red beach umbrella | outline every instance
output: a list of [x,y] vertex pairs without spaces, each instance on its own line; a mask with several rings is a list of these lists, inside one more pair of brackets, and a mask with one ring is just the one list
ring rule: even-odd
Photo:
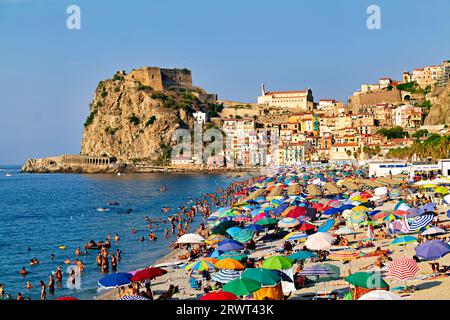
[[167,271],[160,268],[150,267],[145,269],[137,271],[131,279],[132,282],[136,282],[141,281],[150,280],[167,273]]
[[284,217],[297,218],[301,216],[304,216],[306,213],[306,208],[304,207],[297,206],[293,208],[289,211],[289,213]]
[[66,296],[62,296],[64,297],[59,297],[54,300],[65,301],[71,301],[80,300],[74,297]]
[[315,228],[315,226],[307,222],[303,222],[305,223],[302,223],[300,227],[296,229],[299,230],[304,231],[311,230]]
[[217,292],[212,292],[205,295],[200,298],[199,300],[237,300],[238,298],[237,296],[232,293],[224,291],[221,291]]
[[409,214],[409,212],[401,210],[396,210],[394,213],[395,215],[404,217]]

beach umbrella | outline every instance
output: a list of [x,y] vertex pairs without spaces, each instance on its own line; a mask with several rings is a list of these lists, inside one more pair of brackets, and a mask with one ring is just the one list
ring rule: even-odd
[[297,232],[290,232],[290,233],[283,237],[283,240],[289,241],[293,241],[307,238],[309,236],[303,233]]
[[261,219],[256,222],[256,224],[264,226],[267,225],[272,225],[277,223],[277,220],[272,218],[266,218],[268,217]]
[[210,257],[213,258],[217,258],[224,253],[224,251],[216,249],[210,254],[209,258]]
[[325,267],[317,265],[312,265],[314,266],[308,266],[299,272],[300,275],[307,276],[327,276],[332,275],[335,273],[333,271]]
[[333,234],[338,235],[347,235],[354,234],[357,232],[351,228],[347,226],[344,226],[333,232]]
[[409,230],[413,231],[418,230],[425,227],[430,224],[433,220],[434,218],[434,214],[426,214],[419,216],[415,217],[413,221],[409,224]]
[[252,222],[255,223],[262,219],[267,218],[269,215],[265,212],[261,212],[259,213],[252,218]]
[[286,269],[292,267],[292,261],[284,256],[271,256],[263,261],[262,267],[265,269],[280,270]]
[[339,213],[342,211],[339,209],[334,207],[330,207],[332,208],[327,209],[324,211],[323,212],[324,215],[334,215]]
[[305,243],[306,247],[311,250],[328,250],[331,248],[332,240],[333,242],[333,237],[327,233],[319,232],[316,233],[311,235],[307,238],[307,239]]
[[151,300],[147,298],[142,296],[136,295],[126,295],[117,299],[118,300],[132,301],[136,301]]
[[248,229],[253,231],[256,232],[264,231],[264,227],[258,224],[250,224],[246,226],[245,225],[245,229]]
[[390,243],[393,245],[405,245],[409,243],[412,243],[417,241],[417,238],[416,238],[412,236],[402,236],[404,237],[399,237],[395,239]]
[[234,251],[230,251],[222,254],[216,259],[218,260],[222,260],[227,258],[231,258],[239,261],[246,260],[248,257],[248,255],[238,252]]
[[185,267],[185,270],[201,271],[210,270],[215,270],[215,268],[216,268],[214,264],[206,260],[202,259],[200,259],[200,260],[192,262]]
[[132,282],[136,282],[140,281],[151,280],[155,278],[163,275],[167,273],[167,271],[163,269],[154,267],[150,267],[138,271],[135,273],[131,279]]
[[439,186],[438,188],[437,186],[434,190],[436,194],[437,193],[445,195],[449,194],[449,191],[447,187]]
[[335,220],[333,219],[329,219],[324,222],[324,223],[319,226],[318,231],[319,232],[328,232],[335,224]]
[[211,292],[199,298],[199,300],[237,300],[238,298],[237,296],[232,293],[224,291],[220,291],[218,292]]
[[229,292],[234,294],[237,296],[246,296],[260,289],[261,287],[261,283],[257,281],[249,279],[243,279],[239,278],[229,282],[223,286],[223,291]]
[[285,217],[296,218],[303,216],[306,214],[306,209],[305,207],[297,206],[293,206],[289,211],[285,216]]
[[411,208],[407,211],[408,213],[407,218],[412,218],[420,215],[420,210],[417,208]]
[[328,257],[329,259],[333,260],[344,261],[348,261],[356,259],[360,257],[361,255],[361,251],[357,250],[339,250],[341,251],[336,251],[329,254]]
[[252,219],[248,216],[243,214],[239,214],[241,215],[238,215],[234,217],[233,216],[233,221],[240,222],[252,221],[250,220]]
[[128,273],[120,272],[116,273],[115,273],[107,275],[99,280],[98,283],[101,286],[105,288],[116,288],[122,286],[127,285],[131,283],[132,274]]
[[415,248],[416,254],[417,256],[426,260],[434,260],[438,259],[447,254],[450,252],[450,246],[446,243],[442,241],[438,240],[432,240],[424,243],[420,245]]
[[279,215],[286,210],[289,206],[289,204],[287,203],[283,203],[279,205],[273,212],[274,215]]
[[379,273],[369,272],[356,272],[345,278],[345,281],[354,286],[369,289],[378,289],[389,288],[389,286],[381,276]]
[[305,231],[312,230],[316,228],[316,226],[312,224],[305,222],[303,222],[300,227],[299,227],[295,230]]
[[230,251],[239,250],[243,249],[243,244],[235,240],[231,239],[226,239],[228,240],[224,240],[218,243],[218,247],[216,248],[218,249],[225,252]]
[[408,215],[409,213],[408,211],[398,210],[397,210],[393,213],[397,216],[404,217]]
[[197,234],[190,233],[184,235],[179,238],[178,239],[176,243],[181,244],[195,244],[202,243],[206,240],[203,237]]
[[63,301],[70,301],[79,300],[79,299],[74,297],[68,296],[61,296],[63,297],[59,297],[54,300]]
[[242,229],[236,226],[232,227],[226,230],[227,235],[228,234],[232,237],[236,234],[242,230]]
[[242,270],[246,268],[237,260],[230,258],[224,258],[226,259],[219,260],[219,261],[215,263],[216,268],[221,269],[238,270]]
[[429,203],[428,203],[422,206],[419,210],[419,211],[421,215],[427,212],[431,211],[431,212],[435,210],[435,204],[431,202]]
[[215,244],[226,239],[225,236],[218,234],[214,234],[210,236],[205,240],[205,242],[206,244],[211,245]]
[[[339,201],[339,200],[334,199],[332,200],[331,200],[326,204],[328,207],[335,208],[339,208],[341,204]],[[325,215],[325,212],[324,213]]]
[[311,252],[301,250],[296,252],[295,252],[287,257],[290,257],[288,258],[294,261],[295,260],[304,260],[312,258],[317,257],[317,255]]
[[405,257],[394,260],[387,267],[389,275],[399,280],[406,280],[412,278],[416,274],[419,269],[415,260],[410,258]]
[[361,296],[358,300],[403,300],[402,297],[392,292],[385,290],[373,290]]
[[284,228],[292,228],[300,224],[300,223],[297,219],[293,218],[286,217],[288,218],[284,218],[278,222],[278,226]]
[[242,273],[241,278],[244,279],[249,279],[254,280],[260,282],[262,286],[273,286],[277,284],[281,279],[280,275],[279,275],[273,270],[266,269],[260,268],[249,268]]
[[425,231],[420,234],[424,236],[432,235],[445,234],[447,231],[443,229],[436,227],[430,227],[425,230]]
[[[365,220],[366,216],[365,212],[360,210],[358,211],[353,211],[351,215],[348,217],[348,221],[349,221],[356,224],[360,223]],[[355,208],[351,209],[354,210]]]
[[227,234],[226,231],[230,228],[237,225],[236,221],[228,220],[226,221],[221,222],[212,229],[212,233],[215,234],[225,235]]
[[443,199],[443,202],[448,205],[450,204],[450,195],[446,195]]
[[241,275],[241,271],[229,269],[222,269],[212,275],[211,278],[212,281],[219,282],[223,284],[225,284],[236,279],[240,278]]
[[233,239],[242,243],[245,243],[249,241],[253,238],[254,234],[254,233],[252,230],[248,229],[241,229],[239,232],[235,233],[232,237]]

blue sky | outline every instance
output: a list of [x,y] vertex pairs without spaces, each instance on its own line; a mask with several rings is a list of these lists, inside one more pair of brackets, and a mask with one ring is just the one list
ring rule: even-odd
[[[74,0],[0,0],[0,108],[1,115],[0,138],[0,164],[22,164],[27,158],[79,153],[83,123],[89,112],[88,107],[98,82],[113,75],[116,70],[128,70],[141,66],[186,67],[192,70],[194,83],[210,92],[217,93],[220,98],[254,103],[260,91],[260,85],[263,80],[268,90],[289,90],[311,88],[315,99],[333,98],[346,100],[361,83],[374,82],[380,77],[387,76],[399,79],[403,70],[434,64],[450,58],[450,0],[414,1],[410,0],[380,1],[355,0],[351,1],[261,0],[149,0],[138,1]],[[366,26],[367,8],[371,3],[381,7],[382,30],[368,30]],[[81,7],[81,30],[66,29],[67,8],[71,3]]]

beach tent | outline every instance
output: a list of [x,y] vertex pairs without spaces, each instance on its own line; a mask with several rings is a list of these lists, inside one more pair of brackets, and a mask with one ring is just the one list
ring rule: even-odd
[[284,296],[283,291],[282,282],[278,282],[276,285],[272,286],[268,286],[262,287],[258,290],[254,292],[253,291],[253,296],[254,300],[264,300],[268,298],[268,299],[273,300],[284,300]]

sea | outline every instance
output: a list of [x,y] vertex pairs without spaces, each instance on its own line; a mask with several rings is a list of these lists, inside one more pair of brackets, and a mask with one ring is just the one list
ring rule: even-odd
[[[33,300],[40,298],[39,280],[48,283],[49,276],[60,265],[64,272],[63,287],[56,287],[54,295],[47,294],[48,300],[63,296],[71,296],[81,299],[93,299],[102,293],[99,289],[98,280],[103,277],[95,262],[96,250],[88,250],[88,254],[78,257],[87,267],[81,275],[79,288],[69,289],[64,281],[67,279],[65,259],[76,260],[75,249],[80,246],[84,252],[84,245],[90,240],[105,240],[108,234],[119,234],[121,240],[116,243],[113,239],[111,250],[121,249],[122,259],[118,267],[119,272],[131,271],[149,266],[168,254],[170,242],[175,240],[172,234],[168,240],[163,236],[164,226],[160,224],[157,241],[149,241],[147,225],[144,217],[161,217],[166,221],[168,214],[161,211],[162,207],[169,207],[173,213],[181,205],[185,205],[202,194],[214,192],[220,187],[226,187],[234,181],[246,179],[246,174],[179,174],[167,173],[127,174],[120,176],[112,174],[36,174],[20,173],[20,166],[0,166],[0,283],[4,285],[5,295],[10,294],[14,300],[19,292]],[[195,219],[190,231],[194,231],[202,219],[199,215]],[[29,272],[25,277],[18,273],[24,265]],[[40,263],[31,267],[29,263],[32,258],[37,258]],[[27,280],[33,285],[32,289],[25,288]],[[120,205],[108,205],[109,201],[117,201]],[[166,186],[167,192],[160,192],[160,186]],[[99,212],[97,208],[105,208],[109,211]],[[131,234],[132,229],[138,230],[137,234]],[[145,235],[144,243],[138,240]],[[54,253],[54,259],[49,258]]]

